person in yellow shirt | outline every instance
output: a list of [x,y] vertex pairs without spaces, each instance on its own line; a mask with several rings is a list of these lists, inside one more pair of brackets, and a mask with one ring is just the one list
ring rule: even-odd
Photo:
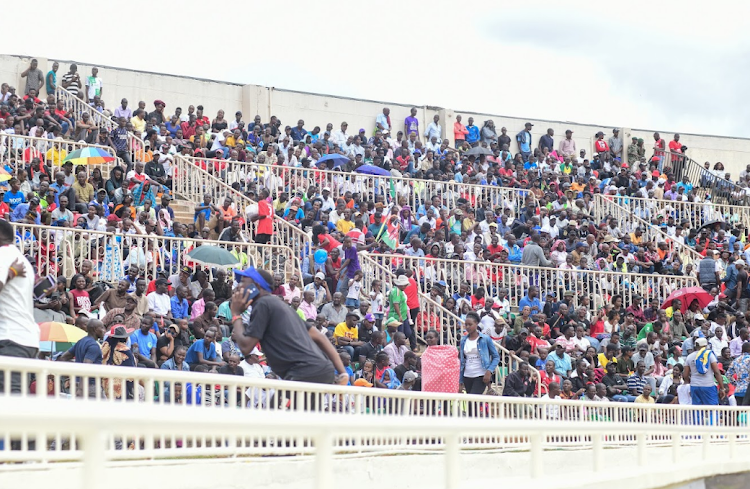
[[616,354],[617,352],[618,346],[614,344],[608,344],[605,352],[598,354],[598,360],[601,368],[605,368],[608,363],[612,362],[616,364],[617,362]]
[[145,115],[145,111],[141,109],[137,109],[130,121],[133,126],[134,130],[142,133],[145,131],[146,125]]
[[630,237],[631,241],[632,244],[638,246],[642,245],[644,240],[643,235],[643,231],[641,228],[637,228],[633,233],[630,233]]
[[359,317],[355,312],[350,312],[346,314],[345,322],[339,323],[335,328],[333,336],[336,346],[341,347],[349,353],[350,357],[354,357],[355,348],[360,346],[364,343],[358,340],[358,333],[357,322]]
[[637,403],[655,403],[654,397],[651,397],[651,393],[652,389],[650,384],[648,382],[643,385],[643,391],[641,395],[637,396],[634,402]]
[[53,168],[61,168],[64,161],[67,155],[67,151],[61,147],[59,143],[54,143],[52,148],[47,151],[45,155],[45,161]]
[[571,184],[570,188],[576,195],[579,193],[583,192],[585,188],[585,182],[583,177],[579,177],[576,181]]
[[354,222],[351,219],[352,213],[352,209],[346,208],[343,212],[343,218],[338,220],[336,224],[336,228],[344,235],[348,234],[355,226]]

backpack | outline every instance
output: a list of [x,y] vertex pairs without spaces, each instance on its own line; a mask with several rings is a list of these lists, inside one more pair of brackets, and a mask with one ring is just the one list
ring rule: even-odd
[[712,351],[711,351],[706,348],[702,348],[697,354],[695,359],[696,369],[700,374],[706,374],[710,372],[711,359],[711,355],[714,355]]

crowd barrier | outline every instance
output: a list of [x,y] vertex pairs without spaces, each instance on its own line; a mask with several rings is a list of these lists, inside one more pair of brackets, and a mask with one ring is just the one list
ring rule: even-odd
[[[744,206],[716,203],[709,201],[699,202],[676,201],[630,197],[614,197],[614,202],[620,206],[625,208],[639,218],[647,222],[659,215],[663,216],[666,221],[669,217],[673,217],[676,225],[686,221],[690,229],[697,230],[705,226],[710,226],[717,222],[724,223],[729,226],[742,225],[746,229],[750,229],[750,209]],[[687,233],[682,234],[687,238]]]
[[[32,162],[34,158],[38,158],[49,166],[52,174],[48,176],[51,183],[55,183],[54,173],[61,170],[62,165],[67,155],[77,150],[87,148],[95,148],[106,152],[118,161],[115,151],[112,147],[93,144],[83,143],[71,140],[41,138],[19,135],[12,135],[0,134],[0,159],[15,173],[18,169],[23,169]],[[85,167],[86,171],[90,173],[97,169],[106,181],[113,163],[91,164]],[[29,175],[27,179],[32,180],[33,175]],[[46,169],[42,168],[41,171],[46,173]]]
[[[197,419],[217,420],[240,413],[243,419],[263,419],[284,413],[295,414],[294,420],[304,414],[327,414],[342,427],[361,420],[357,430],[349,429],[335,438],[332,449],[338,453],[374,453],[440,449],[443,442],[435,432],[414,436],[407,431],[389,436],[358,429],[364,426],[377,426],[395,417],[414,424],[425,423],[438,426],[471,417],[478,428],[490,426],[492,422],[537,423],[539,429],[518,433],[499,433],[463,438],[460,447],[468,449],[527,450],[535,437],[547,449],[577,449],[591,447],[590,428],[614,429],[620,425],[627,425],[631,431],[619,432],[600,441],[608,447],[634,446],[643,443],[653,446],[669,446],[675,442],[672,435],[683,430],[699,430],[712,435],[712,441],[727,441],[721,434],[738,433],[746,440],[748,407],[700,406],[539,399],[422,392],[303,383],[230,375],[67,363],[0,357],[0,367],[4,380],[4,406],[12,405],[8,396],[12,379],[20,383],[18,397],[30,406],[70,406],[75,410],[93,406],[98,412],[110,414],[122,406],[132,412],[165,406],[179,413],[181,408]],[[235,430],[221,428],[210,436],[194,436],[187,425],[155,433],[130,431],[127,426],[139,428],[138,423],[111,423],[112,432],[105,446],[109,456],[113,460],[201,456],[290,455],[310,453],[313,447],[303,431],[293,433],[282,430],[241,434]],[[67,424],[53,425],[41,431],[38,426],[18,425],[14,416],[0,418],[0,436],[6,443],[0,451],[0,462],[72,460],[79,456],[77,435]],[[577,427],[564,433],[540,431],[542,426]],[[681,437],[681,443],[691,443],[691,437]],[[702,443],[704,439],[692,437],[692,442]],[[133,399],[125,399],[130,391]]]
[[594,217],[599,221],[615,219],[619,230],[624,233],[629,234],[640,228],[643,232],[643,238],[645,242],[667,242],[669,250],[677,252],[683,264],[696,263],[704,257],[692,248],[673,239],[659,228],[644,220],[629,209],[618,204],[613,196],[604,196],[597,194],[594,200]]
[[658,160],[658,168],[662,173],[667,168],[671,168],[675,178],[675,182],[680,182],[684,177],[688,177],[689,181],[694,187],[698,196],[704,200],[709,196],[713,202],[734,205],[748,205],[750,198],[742,187],[726,178],[727,172],[707,168],[685,155],[663,150],[655,150],[654,155]]
[[91,262],[93,275],[97,281],[114,283],[124,277],[129,266],[138,266],[149,280],[154,279],[160,271],[165,271],[170,275],[178,273],[182,266],[203,267],[189,258],[188,253],[197,246],[208,245],[223,248],[231,252],[239,261],[238,268],[252,265],[262,267],[275,274],[281,274],[287,281],[293,274],[300,275],[299,260],[289,247],[272,244],[265,245],[248,242],[230,242],[132,234],[113,233],[76,228],[44,226],[12,222],[16,235],[15,245],[34,263],[40,276],[64,276],[69,279],[74,275],[81,272],[83,261]]
[[416,271],[416,278],[425,291],[431,289],[435,283],[442,281],[447,284],[446,294],[450,296],[459,292],[460,285],[465,281],[475,287],[483,287],[488,297],[497,297],[503,290],[512,308],[518,308],[521,300],[527,293],[529,286],[538,286],[540,300],[544,300],[548,294],[553,293],[561,300],[567,290],[573,293],[572,307],[584,306],[589,311],[598,309],[611,301],[612,295],[621,295],[625,304],[631,304],[634,297],[655,298],[662,302],[674,291],[680,288],[699,285],[694,277],[663,275],[648,273],[627,273],[593,270],[572,270],[511,264],[435,258],[416,257],[398,254],[369,254],[370,259],[391,270],[402,268]]

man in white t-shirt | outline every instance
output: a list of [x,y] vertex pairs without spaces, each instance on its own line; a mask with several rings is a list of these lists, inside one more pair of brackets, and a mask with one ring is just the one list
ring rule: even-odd
[[168,293],[168,279],[160,278],[155,281],[156,290],[147,295],[149,307],[157,317],[171,318],[171,299]]
[[[36,358],[38,352],[40,332],[38,326],[33,317],[33,308],[34,270],[32,265],[14,245],[15,234],[12,226],[8,221],[0,220],[0,356],[27,358]],[[14,372],[11,376],[11,393],[21,393],[21,375]],[[4,375],[0,371],[0,392],[4,392]]]

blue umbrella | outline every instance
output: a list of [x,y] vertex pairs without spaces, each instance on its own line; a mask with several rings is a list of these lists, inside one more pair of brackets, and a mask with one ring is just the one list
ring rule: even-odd
[[326,163],[332,160],[333,164],[334,169],[335,168],[349,162],[349,157],[335,153],[332,154],[329,154],[324,156],[317,161],[316,165],[322,163]]
[[386,176],[390,177],[391,175],[390,171],[384,169],[373,165],[363,165],[355,169],[356,172],[364,174],[382,176]]

